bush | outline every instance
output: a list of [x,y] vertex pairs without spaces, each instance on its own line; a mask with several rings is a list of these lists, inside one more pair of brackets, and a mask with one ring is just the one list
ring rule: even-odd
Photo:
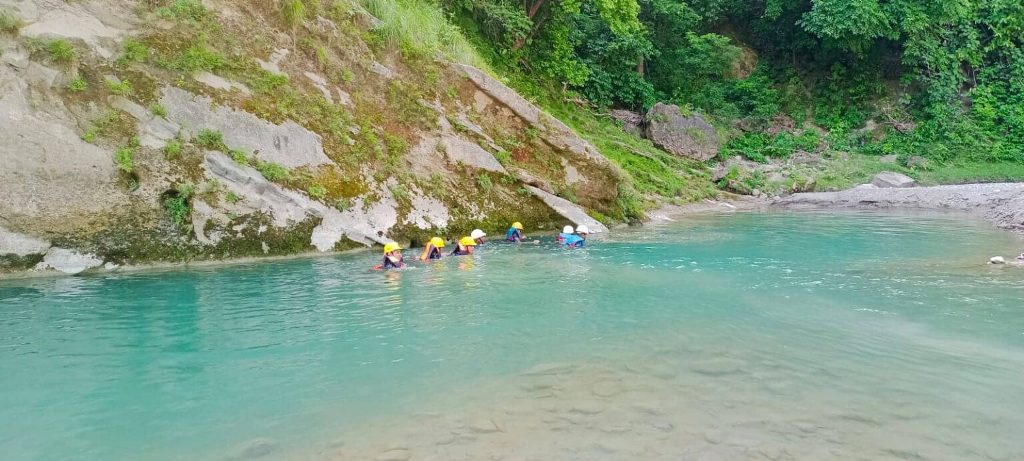
[[399,48],[403,53],[430,58],[439,53],[456,62],[480,67],[484,64],[469,41],[463,36],[461,30],[449,22],[443,11],[437,5],[425,0],[362,0],[363,4],[370,13],[382,21],[381,25],[372,30],[385,43]]
[[166,192],[163,197],[163,205],[171,219],[179,228],[187,229],[191,210],[190,198],[195,194],[195,185],[187,182],[178,184],[173,191]]
[[73,45],[66,39],[55,39],[46,43],[45,48],[51,61],[59,63],[71,63],[77,56],[77,52]]
[[80,76],[73,79],[69,82],[67,87],[69,91],[74,92],[81,92],[87,89],[88,85],[86,80]]
[[488,174],[484,173],[480,173],[477,177],[476,181],[481,190],[485,193],[490,193],[493,189],[493,183],[491,179]]

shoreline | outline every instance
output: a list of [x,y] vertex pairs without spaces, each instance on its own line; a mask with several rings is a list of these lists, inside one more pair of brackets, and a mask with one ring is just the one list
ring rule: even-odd
[[[723,200],[705,200],[682,205],[666,204],[648,213],[648,219],[642,224],[651,225],[672,222],[679,218],[696,215],[769,210],[775,208],[794,210],[826,210],[845,209],[878,210],[882,209],[901,210],[951,211],[968,214],[988,221],[997,227],[1024,237],[1024,183],[984,183],[900,188],[880,188],[864,185],[842,191],[798,193],[774,198],[763,198],[723,193]],[[324,252],[308,251],[288,255],[266,256],[248,256],[236,258],[175,262],[158,261],[120,266],[112,269],[99,268],[86,271],[80,275],[90,276],[104,274],[133,273],[192,268],[215,267],[308,258],[321,258],[365,252],[369,248],[355,248],[350,250]],[[60,277],[68,275],[55,271],[24,270],[0,273],[0,281]],[[1008,265],[1015,267],[1014,254],[1007,258]]]

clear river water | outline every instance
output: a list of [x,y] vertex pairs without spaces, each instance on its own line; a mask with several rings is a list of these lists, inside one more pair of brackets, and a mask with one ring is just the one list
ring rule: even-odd
[[560,250],[551,245],[488,243],[478,254],[387,273],[367,271],[379,257],[374,253],[92,276],[0,281],[0,458],[7,460],[388,460],[935,459],[1024,460],[1024,268],[985,266],[988,256],[1020,252],[1020,238],[958,215],[854,212],[824,213],[769,212],[684,217],[673,222],[615,231],[582,250]]

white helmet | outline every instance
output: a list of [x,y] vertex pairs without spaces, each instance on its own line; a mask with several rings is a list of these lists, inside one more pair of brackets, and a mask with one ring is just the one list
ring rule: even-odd
[[580,225],[576,228],[576,232],[579,234],[588,234],[590,233],[589,228],[585,225]]
[[474,229],[469,236],[475,240],[486,236],[487,234],[483,231],[480,229]]
[[570,234],[574,233],[574,230],[572,226],[568,225],[564,227],[562,232],[566,234]]

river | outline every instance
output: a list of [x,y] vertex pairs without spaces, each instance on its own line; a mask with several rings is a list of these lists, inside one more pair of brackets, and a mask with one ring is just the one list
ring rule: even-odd
[[0,452],[7,461],[39,460],[412,459],[606,460],[635,459],[1024,459],[1024,269],[984,266],[990,255],[1019,253],[1020,238],[956,214],[753,212],[689,217],[594,238],[585,250],[561,250],[551,245],[488,243],[477,254],[386,273],[367,271],[379,258],[368,253],[196,268],[0,282]]

